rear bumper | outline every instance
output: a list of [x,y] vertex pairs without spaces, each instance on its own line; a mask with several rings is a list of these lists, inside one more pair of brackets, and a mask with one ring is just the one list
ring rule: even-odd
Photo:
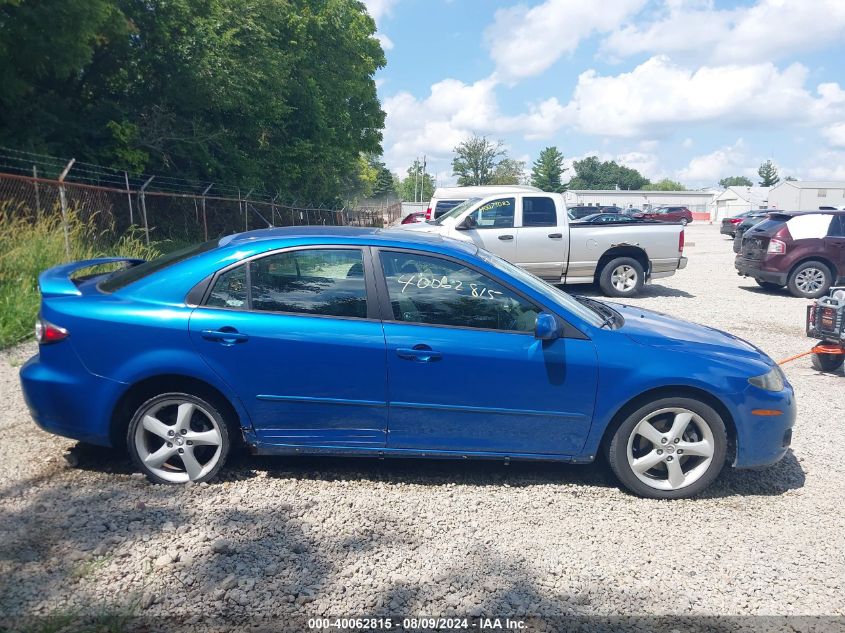
[[110,435],[111,403],[115,402],[124,384],[90,374],[73,352],[62,355],[63,362],[58,366],[45,362],[39,354],[28,360],[19,372],[24,398],[31,415],[36,424],[47,432],[97,445],[111,446]]
[[735,225],[722,225],[720,228],[720,233],[726,235],[730,235],[732,238],[735,234]]
[[759,280],[774,283],[781,285],[786,285],[788,274],[783,272],[764,269],[760,260],[750,260],[738,255],[735,260],[735,267],[740,275],[752,277]]

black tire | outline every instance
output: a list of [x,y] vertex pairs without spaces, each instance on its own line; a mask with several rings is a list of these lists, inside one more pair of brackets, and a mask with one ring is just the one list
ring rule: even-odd
[[766,290],[779,290],[783,288],[783,284],[779,284],[772,282],[764,281],[759,279],[755,279],[755,282],[762,288]]
[[[606,296],[617,297],[628,297],[633,296],[639,293],[643,287],[645,274],[642,265],[635,259],[628,257],[620,257],[607,262],[601,270],[599,278],[599,285],[601,289]],[[616,269],[625,269],[626,274],[632,272],[635,276],[633,284],[630,288],[617,288],[614,284],[613,276]]]
[[816,353],[811,355],[811,364],[814,369],[821,372],[835,372],[842,366],[845,361],[845,355],[839,354]]
[[[200,483],[213,479],[224,465],[231,449],[229,426],[225,417],[215,405],[196,395],[177,392],[159,394],[140,405],[133,416],[127,429],[126,444],[134,464],[150,481],[161,484]],[[158,467],[151,467],[141,454],[142,450],[149,459],[158,451],[164,451],[165,444],[171,456]],[[142,428],[144,420],[148,415],[163,423],[161,435]],[[194,409],[186,409],[184,434],[178,432],[180,428],[179,419],[182,404],[193,405]],[[189,453],[200,468],[188,468],[186,459]],[[219,440],[218,444],[208,444],[209,439]],[[192,469],[195,476],[189,474]]]
[[[669,397],[652,401],[637,408],[618,425],[606,446],[606,454],[610,467],[623,487],[638,496],[659,499],[675,499],[691,497],[703,491],[717,478],[725,464],[727,445],[727,435],[724,421],[712,407],[698,400],[684,397]],[[674,452],[674,443],[654,444],[645,453],[664,451],[663,461],[677,459],[682,468],[690,468],[685,474],[690,474],[691,482],[675,489],[659,489],[661,478],[648,474],[659,469],[665,469],[668,477],[669,468],[665,461],[656,464],[654,468],[642,474],[643,478],[654,481],[654,485],[646,483],[634,471],[629,461],[629,439],[635,447],[638,442],[642,445],[645,439],[634,433],[640,422],[657,413],[652,424],[656,430],[665,418],[669,425],[674,417],[671,412],[660,414],[663,409],[681,409],[692,413],[693,417],[683,437],[703,436],[707,432],[697,427],[705,424],[712,438],[712,455],[708,463],[706,457],[677,456]]]
[[685,226],[690,222],[687,219],[683,218],[682,218],[680,222],[682,226],[686,227]]
[[[828,291],[833,281],[832,274],[828,266],[818,261],[813,260],[804,262],[793,269],[788,278],[787,286],[791,294],[796,297],[813,299],[825,295]],[[806,283],[802,277],[819,279],[823,280],[819,286],[813,285],[814,290],[810,291],[803,285]]]

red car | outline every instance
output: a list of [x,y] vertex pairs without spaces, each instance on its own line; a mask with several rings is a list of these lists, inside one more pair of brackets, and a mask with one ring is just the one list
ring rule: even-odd
[[845,211],[813,211],[807,212],[770,212],[769,217],[744,233],[740,249],[735,261],[735,267],[740,275],[753,277],[762,288],[775,289],[786,286],[795,297],[816,298],[826,294],[831,286],[845,281]]
[[668,206],[666,207],[661,207],[633,214],[634,218],[655,220],[663,222],[678,222],[684,225],[693,222],[693,217],[691,212],[687,207],[679,206]]
[[400,224],[410,224],[425,221],[426,217],[426,212],[412,212],[405,217]]

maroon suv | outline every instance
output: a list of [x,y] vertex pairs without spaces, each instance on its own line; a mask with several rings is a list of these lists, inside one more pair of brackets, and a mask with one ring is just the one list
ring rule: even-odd
[[655,220],[663,222],[678,222],[684,225],[693,222],[693,217],[691,212],[687,207],[677,206],[668,206],[656,208],[651,210],[633,214],[634,218]]
[[768,289],[787,287],[795,297],[816,298],[827,293],[831,285],[845,280],[845,212],[836,211],[812,212],[770,212],[769,217],[750,229],[743,235],[740,250],[735,260],[735,267],[740,275],[753,277],[761,287]]

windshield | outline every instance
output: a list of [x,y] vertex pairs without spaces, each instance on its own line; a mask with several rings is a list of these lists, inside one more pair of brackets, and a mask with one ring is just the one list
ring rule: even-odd
[[447,219],[456,217],[458,216],[469,208],[473,206],[481,200],[481,198],[476,197],[468,199],[454,207],[449,211],[430,223],[437,225],[441,225]]
[[207,242],[180,249],[135,266],[117,271],[98,285],[99,290],[107,293],[111,293],[167,267],[199,254],[213,249],[218,246],[218,240],[212,240]]
[[479,249],[478,254],[484,260],[530,287],[557,304],[562,305],[568,310],[592,325],[600,327],[605,320],[605,318],[583,304],[567,293],[543,281],[539,278],[523,269],[485,250]]

